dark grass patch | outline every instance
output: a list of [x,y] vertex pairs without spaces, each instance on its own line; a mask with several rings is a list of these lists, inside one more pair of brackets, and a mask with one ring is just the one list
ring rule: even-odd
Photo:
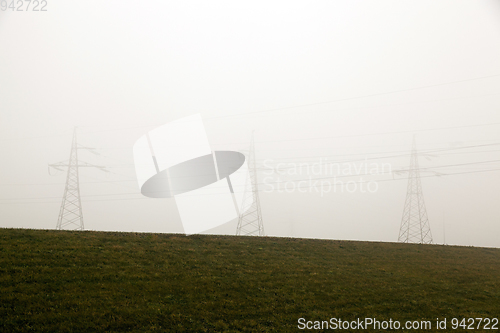
[[500,317],[500,250],[485,248],[301,239],[216,236],[127,233],[47,231],[42,230],[0,229],[0,332],[129,332],[161,331],[182,332],[250,332],[297,331],[297,320],[302,317],[308,320],[328,320],[333,317],[349,320],[374,316],[379,320],[431,320],[434,324],[435,318],[473,317]]

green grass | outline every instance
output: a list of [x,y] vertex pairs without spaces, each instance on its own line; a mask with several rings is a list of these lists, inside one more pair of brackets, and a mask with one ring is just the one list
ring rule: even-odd
[[500,249],[428,245],[300,239],[157,234],[47,231],[43,230],[0,229],[0,332],[144,332],[149,331],[194,332],[258,332],[269,331],[296,332],[299,318],[310,320],[328,320],[333,317],[348,320],[370,317],[380,320],[430,320],[434,323],[437,318],[500,317]]

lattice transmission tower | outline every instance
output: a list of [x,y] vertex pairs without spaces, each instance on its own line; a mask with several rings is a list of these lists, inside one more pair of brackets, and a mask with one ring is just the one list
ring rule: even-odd
[[418,159],[415,136],[413,138],[412,149],[408,179],[407,193],[404,208],[399,235],[398,240],[399,242],[429,244],[433,242],[431,231],[423,196]]
[[[255,151],[254,136],[252,132],[250,148],[248,152],[248,159],[247,163],[249,170],[249,175],[247,178],[243,199],[237,226],[236,235],[253,236],[265,236],[258,189],[258,182],[256,164]],[[254,201],[248,210],[242,212],[243,207],[247,207],[250,200]]]
[[69,161],[67,162],[61,162],[49,165],[49,174],[50,172],[50,167],[62,171],[64,167],[67,167],[67,175],[65,188],[61,206],[56,226],[56,229],[61,230],[65,229],[74,230],[84,230],[84,224],[82,207],[80,194],[79,177],[79,167],[93,167],[105,171],[105,167],[90,164],[85,162],[79,161],[78,156],[78,149],[85,149],[89,150],[95,154],[94,148],[84,147],[77,144],[77,131],[75,126],[73,133],[73,136]]

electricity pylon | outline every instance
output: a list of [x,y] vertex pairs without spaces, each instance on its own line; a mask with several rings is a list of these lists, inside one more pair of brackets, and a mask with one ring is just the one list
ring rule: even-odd
[[[258,191],[258,182],[257,175],[255,153],[254,136],[252,132],[252,135],[247,164],[249,169],[249,175],[247,179],[246,185],[239,216],[236,235],[253,236],[264,236],[264,229],[260,203]],[[248,206],[247,204],[251,199],[253,202],[249,209],[242,211],[244,207]]]
[[57,170],[62,170],[61,168],[66,167],[68,168],[65,188],[61,206],[57,222],[56,229],[61,230],[65,229],[76,230],[84,230],[84,225],[82,208],[80,195],[79,180],[79,167],[94,167],[105,171],[105,167],[89,164],[85,162],[79,162],[78,157],[78,149],[87,149],[91,151],[95,148],[82,147],[78,145],[76,127],[74,129],[70,157],[68,163],[62,162],[49,165],[49,172],[51,167]]
[[398,241],[406,243],[414,243],[429,244],[433,241],[431,233],[430,226],[423,197],[418,160],[418,155],[416,145],[415,135],[413,138],[411,159],[408,178],[407,196],[406,197]]

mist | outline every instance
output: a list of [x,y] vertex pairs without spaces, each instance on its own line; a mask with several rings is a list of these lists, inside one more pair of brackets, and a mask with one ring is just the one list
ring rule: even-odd
[[[413,136],[418,148],[422,190],[434,243],[500,248],[500,130],[500,6],[498,1],[390,1],[256,1],[245,3],[226,1],[151,1],[145,4],[129,1],[48,1],[47,12],[0,10],[0,228],[55,229],[66,181],[66,171],[47,167],[69,159],[73,130],[76,125],[79,145],[89,148],[78,151],[80,160],[106,169],[80,168],[79,175],[85,230],[137,232],[185,233],[174,198],[152,199],[142,195],[137,181],[132,147],[139,138],[156,127],[200,113],[211,149],[248,152],[253,131],[260,201],[266,236],[397,242],[406,197]],[[237,219],[203,233],[235,235]]]

